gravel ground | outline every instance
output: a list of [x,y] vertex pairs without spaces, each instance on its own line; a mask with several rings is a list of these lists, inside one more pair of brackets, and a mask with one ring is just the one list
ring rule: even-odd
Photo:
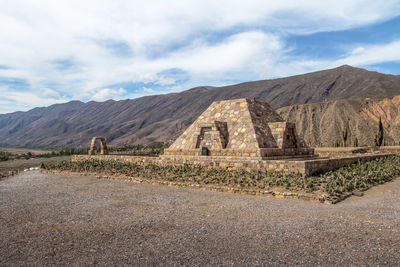
[[379,265],[400,266],[400,179],[371,189],[362,197],[352,197],[336,205],[326,205],[304,201],[266,198],[242,195],[138,184],[120,181],[101,180],[88,176],[69,176],[46,174],[34,170],[0,181],[0,265],[137,265],[265,265],[280,266],[285,265],[362,266]]
[[0,172],[8,171],[27,168],[32,167],[40,166],[41,163],[45,163],[55,161],[71,160],[71,156],[58,156],[60,157],[40,158],[31,158],[27,160],[25,159],[20,159],[4,161],[0,161]]

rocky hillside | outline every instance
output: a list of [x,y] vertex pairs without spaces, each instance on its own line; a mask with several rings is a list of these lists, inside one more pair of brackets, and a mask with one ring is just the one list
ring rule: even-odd
[[[285,78],[252,82],[215,88],[203,87],[194,88],[177,94],[148,96],[132,100],[128,100],[84,103],[77,101],[40,108],[36,108],[26,112],[18,112],[0,115],[0,146],[25,147],[58,147],[87,146],[92,136],[105,136],[110,144],[118,145],[140,143],[147,143],[171,141],[179,135],[187,127],[215,100],[220,100],[246,97],[269,102],[275,108],[299,104],[313,103],[343,99],[358,98],[375,98],[392,97],[400,94],[400,76],[388,75],[348,66],[343,66],[338,68]],[[359,123],[358,118],[365,120],[363,116],[370,116],[367,112],[353,116],[362,107],[361,102],[354,100],[348,102],[333,102],[288,108],[286,112],[291,119],[311,118],[311,121],[304,119],[303,125],[298,123],[303,135],[308,131],[316,132],[312,140],[305,136],[306,140],[318,143],[320,139],[327,144],[331,145],[331,137],[322,137],[321,133],[326,133],[318,128],[313,130],[310,125],[323,128],[330,127],[336,132],[340,132],[345,122],[339,118],[345,117],[355,124]],[[309,112],[324,108],[335,113],[328,116],[329,111],[323,112],[327,118],[319,120]],[[335,105],[345,105],[348,110],[335,110]],[[330,122],[327,117],[337,119]],[[360,141],[370,139],[364,136]],[[365,128],[360,128],[360,135]],[[324,125],[320,125],[322,120]]]
[[290,106],[279,109],[278,113],[288,121],[295,122],[299,135],[303,137],[307,143],[313,146],[335,146],[338,142],[341,146],[343,142],[342,132],[347,128],[348,133],[347,142],[348,146],[353,145],[357,137],[359,145],[374,145],[374,137],[378,129],[379,116],[381,117],[384,128],[384,136],[386,144],[390,145],[399,144],[400,140],[400,95],[390,99],[387,98],[382,100],[360,99],[339,100],[320,103]]

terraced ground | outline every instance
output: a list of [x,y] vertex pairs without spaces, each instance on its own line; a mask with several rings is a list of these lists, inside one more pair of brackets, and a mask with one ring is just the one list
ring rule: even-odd
[[28,171],[16,176],[0,181],[0,265],[96,265],[258,265],[347,266],[351,265],[362,266],[380,265],[397,266],[400,260],[400,179],[372,188],[362,197],[352,197],[336,205],[326,205],[303,201],[284,199],[273,199],[241,195],[129,183],[120,181],[102,180],[89,176],[69,176],[46,174],[36,171]]

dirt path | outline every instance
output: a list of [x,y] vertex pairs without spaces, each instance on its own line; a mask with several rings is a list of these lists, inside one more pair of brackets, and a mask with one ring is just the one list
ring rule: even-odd
[[99,180],[94,177],[50,175],[34,171],[30,171],[0,182],[0,265],[11,264],[25,265],[29,264],[46,265],[70,264],[83,266],[92,264],[107,265],[206,265],[289,265],[360,266],[381,265],[398,266],[400,258],[400,179],[368,191],[364,197],[353,197],[335,205],[324,205],[310,202],[284,199],[271,199],[248,196],[167,187],[136,184],[119,181]]

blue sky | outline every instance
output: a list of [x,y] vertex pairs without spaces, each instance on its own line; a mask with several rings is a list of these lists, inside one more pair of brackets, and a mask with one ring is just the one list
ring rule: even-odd
[[140,96],[178,92],[200,85],[218,86],[253,80],[277,78],[331,68],[346,64],[390,74],[400,75],[400,1],[339,0],[333,1],[290,0],[272,1],[263,0],[241,1],[204,0],[200,1],[111,0],[97,1],[63,0],[13,1],[0,0],[0,113],[6,113],[75,100],[81,101],[135,98]]

